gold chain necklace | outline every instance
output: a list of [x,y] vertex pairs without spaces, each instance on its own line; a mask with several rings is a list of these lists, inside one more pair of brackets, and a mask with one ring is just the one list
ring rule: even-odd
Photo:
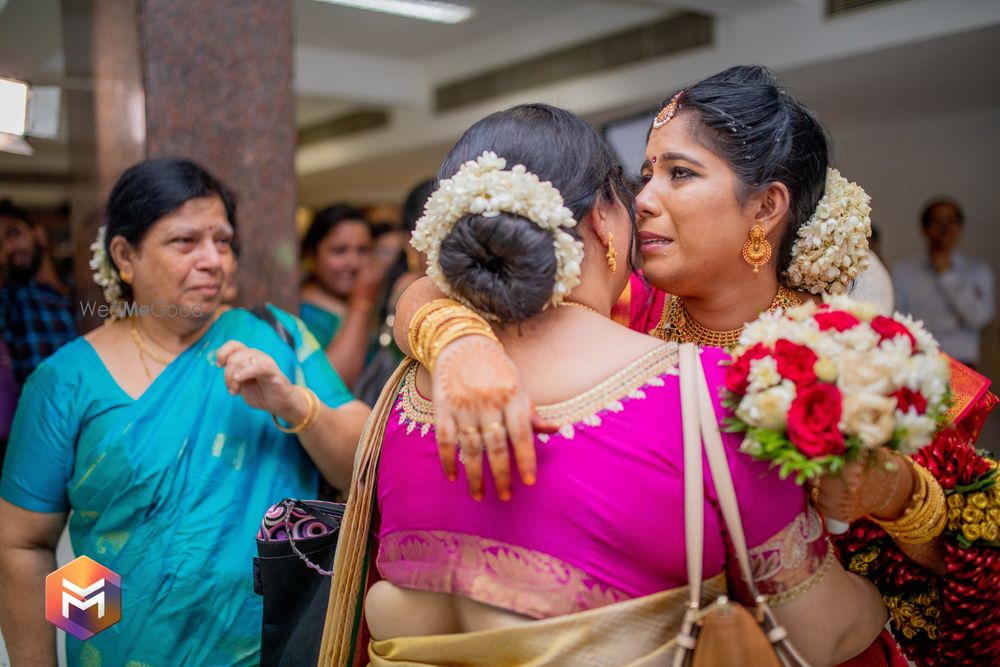
[[595,309],[591,307],[581,303],[567,300],[563,300],[560,305],[569,306],[587,310],[603,317],[608,317]]
[[[132,337],[140,353],[140,357],[147,357],[156,362],[164,366],[169,365],[173,359],[168,359],[158,355],[151,351],[145,343],[144,339],[137,326],[135,318],[130,318],[131,332]],[[147,372],[148,377],[150,374],[143,363],[144,368]]]
[[[659,323],[650,334],[666,341],[679,343],[690,342],[700,345],[719,347],[730,351],[737,346],[744,327],[723,331],[711,330],[697,322],[688,312],[681,297],[671,296]],[[767,311],[772,312],[780,308],[787,308],[800,304],[802,300],[797,294],[783,286],[779,286],[778,290]]]

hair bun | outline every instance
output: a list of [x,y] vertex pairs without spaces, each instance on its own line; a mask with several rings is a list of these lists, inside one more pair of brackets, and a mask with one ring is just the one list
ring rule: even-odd
[[502,213],[496,216],[468,215],[459,220],[440,247],[440,266],[444,276],[454,291],[478,311],[504,322],[520,322],[539,314],[551,298],[555,284],[557,263],[551,233],[525,218],[514,214]]

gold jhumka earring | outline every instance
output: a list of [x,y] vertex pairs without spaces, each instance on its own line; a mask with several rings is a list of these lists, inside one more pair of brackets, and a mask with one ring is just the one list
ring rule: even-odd
[[753,267],[753,272],[758,274],[760,265],[766,264],[770,260],[772,253],[772,247],[765,237],[765,233],[759,224],[755,224],[750,231],[749,238],[743,247],[742,256],[745,262]]
[[607,261],[611,272],[614,273],[617,271],[617,253],[613,245],[613,234],[609,232],[608,235],[608,242]]

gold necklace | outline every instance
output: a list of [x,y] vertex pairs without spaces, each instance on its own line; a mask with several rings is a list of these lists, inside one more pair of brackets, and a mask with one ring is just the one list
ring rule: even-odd
[[[681,297],[671,295],[669,304],[665,307],[660,321],[650,334],[666,341],[679,343],[690,342],[700,345],[719,347],[730,351],[737,346],[744,327],[723,331],[710,330],[696,321],[688,312]],[[766,312],[773,312],[780,308],[788,308],[801,303],[801,298],[794,292],[783,286],[779,286],[776,294]]]
[[587,310],[603,317],[608,317],[595,309],[591,307],[581,303],[567,300],[563,300],[560,305],[569,306]]
[[[167,359],[152,352],[145,343],[144,338],[138,328],[135,318],[130,318],[131,331],[132,337],[140,353],[140,357],[148,357],[152,360],[164,366],[169,365],[173,359]],[[149,374],[147,369],[147,376]]]

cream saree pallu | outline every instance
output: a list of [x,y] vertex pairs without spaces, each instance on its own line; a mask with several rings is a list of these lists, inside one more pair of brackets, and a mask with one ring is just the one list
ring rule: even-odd
[[[365,428],[355,463],[354,473],[334,563],[334,573],[318,667],[353,667],[357,665],[474,665],[488,667],[579,665],[585,667],[629,665],[635,667],[668,664],[674,652],[674,643],[686,606],[687,586],[580,612],[526,623],[510,628],[445,635],[397,638],[369,642],[363,612],[365,595],[372,579],[375,554],[376,483],[383,436],[404,375],[415,362],[409,358],[402,363],[386,385]],[[725,577],[720,574],[702,584],[703,606],[725,593]]]

